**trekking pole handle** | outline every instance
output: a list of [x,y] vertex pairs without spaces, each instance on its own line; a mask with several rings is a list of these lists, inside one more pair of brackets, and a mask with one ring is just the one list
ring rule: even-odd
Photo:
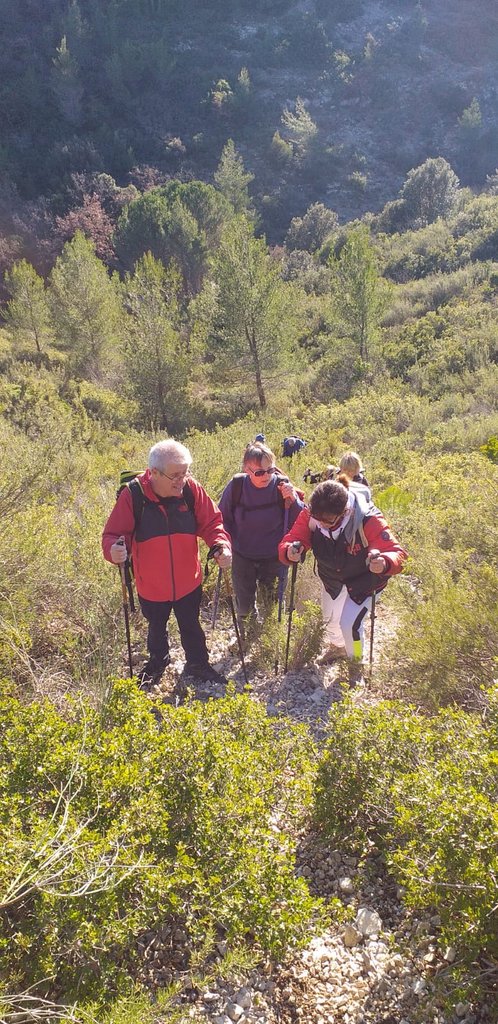
[[293,563],[296,564],[299,559],[290,557],[290,550],[295,555],[300,555],[303,550],[303,544],[299,541],[293,541],[288,545],[287,554],[288,560]]
[[124,550],[125,557],[120,559],[116,564],[120,566],[124,565],[125,562],[128,556],[127,554],[125,538],[122,534],[114,543],[111,547],[118,547]]
[[[373,572],[386,572],[387,564],[386,560],[382,554],[378,549],[371,549],[368,554],[366,560],[367,567]],[[380,570],[374,570],[371,566],[371,562],[380,558],[384,561],[384,568]]]

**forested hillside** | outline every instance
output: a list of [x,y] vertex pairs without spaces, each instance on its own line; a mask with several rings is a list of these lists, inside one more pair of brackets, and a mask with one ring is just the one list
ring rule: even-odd
[[[189,1020],[245,1024],[494,1024],[497,1011],[497,933],[498,437],[498,188],[495,102],[497,14],[492,3],[377,2],[182,4],[152,0],[4,3],[2,53],[0,417],[0,840],[0,1018],[11,1024],[45,1020],[93,1024],[185,1024]],[[319,473],[350,447],[360,451],[377,504],[409,553],[408,565],[381,598],[369,686],[346,694],[336,670],[317,664],[321,635],[318,583],[309,558],[299,569],[287,674],[281,663],[288,625],[271,613],[248,653],[246,687],[224,590],[217,629],[209,627],[216,573],[206,576],[202,614],[211,657],[231,682],[226,689],[181,689],[179,638],[163,685],[147,696],[128,678],[120,576],[101,556],[100,537],[123,469],[141,470],[153,441],[172,435],[190,446],[194,475],[216,500],[240,464],[244,446],[261,431],[278,457],[286,434],[300,435],[308,445],[282,467],[310,495],[308,468]],[[145,656],[145,625],[139,614],[131,620],[135,664]]]

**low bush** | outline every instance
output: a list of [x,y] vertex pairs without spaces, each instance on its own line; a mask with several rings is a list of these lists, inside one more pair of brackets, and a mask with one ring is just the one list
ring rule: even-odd
[[497,686],[486,694],[486,710],[483,716],[459,711],[445,711],[432,718],[423,718],[415,709],[388,701],[371,708],[359,708],[347,703],[332,710],[329,736],[318,767],[314,809],[315,821],[333,845],[345,845],[365,854],[374,843],[402,889],[407,906],[416,912],[437,913],[441,920],[440,943],[442,953],[447,945],[455,946],[455,967],[447,969],[441,980],[455,1002],[455,991],[466,995],[487,985],[487,973],[480,970],[482,958],[487,959],[491,981],[498,948],[498,933],[496,913],[496,880],[498,868],[496,787],[498,765],[496,751],[498,694]]
[[[62,717],[49,703],[21,704],[5,692],[2,701],[3,741],[0,759],[0,830],[4,854],[0,867],[0,949],[3,975],[12,978],[16,992],[44,979],[45,997],[106,1005],[135,985],[142,969],[139,939],[145,930],[158,934],[170,924],[184,930],[192,956],[209,956],[220,937],[230,946],[250,938],[254,948],[280,955],[287,946],[303,941],[320,907],[294,873],[294,845],[289,830],[309,804],[313,772],[312,744],[303,728],[267,718],[263,709],[248,698],[231,696],[216,702],[161,708],[159,728],[148,701],[130,683],[115,682],[109,701],[100,712],[75,701]],[[274,828],[285,810],[286,829]]]

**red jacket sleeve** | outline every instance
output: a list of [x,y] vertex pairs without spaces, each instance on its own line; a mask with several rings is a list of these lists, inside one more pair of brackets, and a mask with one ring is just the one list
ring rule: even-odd
[[135,522],[133,510],[132,496],[128,487],[125,487],[119,496],[113,509],[110,514],[103,531],[102,538],[102,548],[105,559],[111,562],[110,551],[111,546],[118,540],[120,536],[124,535],[128,554],[130,554],[131,548],[132,535],[135,527]]
[[221,544],[231,549],[231,539],[224,527],[222,513],[201,485],[196,480],[192,479],[188,482],[194,494],[195,503],[194,510],[197,526],[197,533],[211,549],[212,545]]
[[287,565],[291,564],[286,556],[286,549],[288,544],[294,541],[299,541],[307,552],[311,546],[311,533],[309,527],[310,512],[306,507],[300,513],[289,532],[283,538],[279,545],[278,552],[280,561]]
[[364,522],[364,528],[365,536],[368,542],[368,550],[377,549],[384,557],[387,563],[387,567],[385,575],[392,576],[400,572],[408,555],[392,532],[383,516],[373,516]]

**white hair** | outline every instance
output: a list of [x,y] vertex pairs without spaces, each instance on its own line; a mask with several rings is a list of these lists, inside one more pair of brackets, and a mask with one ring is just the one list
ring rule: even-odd
[[148,463],[149,469],[161,469],[168,463],[186,464],[190,466],[192,462],[192,457],[190,451],[182,444],[172,439],[167,439],[154,444],[150,450],[148,458]]

